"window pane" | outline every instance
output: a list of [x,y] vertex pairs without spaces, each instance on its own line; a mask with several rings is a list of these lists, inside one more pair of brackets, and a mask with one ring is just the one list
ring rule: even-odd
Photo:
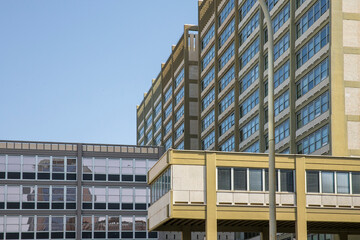
[[319,191],[319,172],[312,171],[308,171],[310,172],[307,172],[307,192],[313,192],[318,193]]
[[349,173],[339,172],[337,174],[337,192],[340,193],[348,193],[350,192],[349,185]]
[[250,169],[249,172],[249,181],[250,191],[261,191],[262,189],[262,170],[260,169]]
[[246,169],[238,168],[234,168],[234,190],[247,190],[247,171]]
[[221,190],[231,190],[231,169],[229,168],[219,168],[218,171],[218,189]]
[[332,172],[322,172],[322,192],[325,193],[334,193],[334,173]]
[[353,172],[352,175],[352,193],[355,194],[360,194],[360,172]]
[[280,171],[281,183],[281,191],[290,192],[294,192],[294,185],[293,170],[282,170]]
[[122,231],[132,231],[133,229],[133,219],[130,215],[129,217],[123,216],[122,219]]

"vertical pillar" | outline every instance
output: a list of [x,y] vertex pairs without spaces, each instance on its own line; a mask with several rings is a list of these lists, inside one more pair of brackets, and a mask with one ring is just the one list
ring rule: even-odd
[[82,198],[82,164],[82,149],[83,145],[79,143],[80,144],[77,144],[77,188],[76,210],[76,239],[80,239],[82,238],[81,233],[82,224],[81,219],[82,221],[81,217],[82,213],[81,214],[82,204],[81,206]]
[[296,207],[297,205],[296,212],[296,239],[299,240],[307,240],[307,227],[306,206],[306,201],[305,182],[305,178],[306,174],[305,169],[305,159],[306,158],[303,157],[299,158],[295,158],[296,182]]
[[206,153],[206,215],[205,224],[206,236],[206,240],[217,240],[217,220],[216,197],[217,199],[216,192],[216,154],[214,153]]
[[190,228],[184,228],[182,231],[182,240],[191,240],[191,232]]
[[264,228],[261,232],[260,236],[261,234],[261,240],[269,240],[269,229],[268,228]]
[[339,240],[347,240],[348,238],[348,234],[346,233],[340,233],[338,234],[339,236]]

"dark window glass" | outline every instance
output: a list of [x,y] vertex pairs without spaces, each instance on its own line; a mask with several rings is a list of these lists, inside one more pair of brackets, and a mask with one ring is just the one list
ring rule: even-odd
[[313,192],[318,193],[320,192],[319,185],[319,172],[315,171],[308,171],[306,174],[307,188],[307,192]]
[[105,181],[106,179],[106,174],[95,174],[95,180]]
[[67,180],[76,180],[76,174],[67,174]]
[[92,209],[92,203],[83,203],[83,209]]
[[49,203],[37,203],[37,209],[49,209]]
[[355,194],[360,194],[360,172],[353,172],[352,175],[352,193]]
[[133,181],[133,175],[122,175],[122,181]]
[[53,173],[52,175],[52,179],[57,180],[64,180],[64,174],[62,173]]
[[280,173],[280,177],[281,191],[290,192],[294,192],[294,181],[293,170],[281,170]]
[[66,232],[65,234],[65,238],[75,238],[76,235],[75,232]]
[[122,203],[122,209],[125,210],[133,209],[133,204],[131,203]]
[[82,232],[82,238],[92,238],[92,233],[90,232]]
[[0,172],[0,179],[4,179],[5,177],[5,172]]
[[64,209],[64,203],[52,203],[52,209]]
[[23,179],[35,179],[35,173],[31,173],[25,172],[23,174]]
[[76,209],[76,203],[66,203],[66,209]]
[[34,239],[34,233],[30,233],[24,232],[26,233],[21,233],[21,239]]
[[121,235],[122,238],[133,238],[133,233],[131,232],[122,232]]
[[22,208],[25,209],[35,209],[35,203],[31,202],[23,202],[22,204]]
[[96,209],[106,209],[106,203],[94,203],[95,206],[93,207]]
[[92,180],[92,174],[83,174],[83,180]]
[[119,238],[120,236],[119,232],[108,232],[108,238]]
[[7,205],[7,209],[20,209],[20,203],[18,202],[8,202]]
[[[5,203],[4,202],[0,202],[0,209],[4,209]],[[1,239],[1,238],[0,237],[0,239]]]
[[136,203],[135,205],[135,209],[138,210],[146,210],[146,203]]
[[54,239],[58,239],[63,238],[64,233],[62,232],[52,232],[51,234],[51,238]]
[[18,172],[8,172],[8,179],[20,179],[20,173]]
[[247,170],[242,168],[234,168],[234,190],[247,190]]
[[113,174],[109,174],[108,176],[108,180],[111,181],[120,181],[120,175]]
[[94,238],[105,238],[105,236],[106,232],[94,232]]
[[6,233],[6,239],[18,239],[19,237],[19,233]]
[[120,204],[118,203],[108,203],[108,209],[119,209],[120,208]]
[[49,232],[39,232],[37,233],[36,234],[36,238],[39,239],[48,239],[49,237]]
[[229,168],[219,168],[218,171],[218,190],[231,190],[231,169]]
[[158,235],[157,232],[149,232],[148,235],[149,238],[157,238]]
[[146,182],[146,175],[135,175],[135,181],[138,182]]
[[135,232],[135,238],[146,238],[146,232]]
[[50,173],[38,173],[38,179],[50,179]]

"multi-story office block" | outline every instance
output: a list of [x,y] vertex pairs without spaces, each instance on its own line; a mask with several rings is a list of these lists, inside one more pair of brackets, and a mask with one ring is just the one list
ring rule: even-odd
[[166,63],[161,65],[161,71],[156,79],[154,79],[150,90],[144,94],[144,99],[141,104],[137,108],[137,143],[140,145],[160,145],[166,148],[189,149],[198,149],[198,83],[198,41],[197,26],[184,25],[184,33],[175,47],[172,47],[172,52]]
[[[358,69],[360,56],[359,26],[360,6],[358,0],[268,0],[274,33],[274,51],[275,69],[274,73],[275,103],[275,133],[276,151],[280,153],[327,154],[347,156],[360,154],[360,90]],[[199,2],[199,36],[201,48],[199,52],[199,73],[200,77],[199,90],[200,102],[199,106],[200,118],[199,136],[201,149],[211,149],[223,151],[261,152],[267,151],[267,53],[268,49],[266,25],[258,0],[205,0]]]
[[147,183],[146,173],[155,163],[162,154],[161,148],[118,145],[42,142],[26,142],[0,141],[0,239],[158,239],[157,232],[147,232],[147,211],[150,193]]

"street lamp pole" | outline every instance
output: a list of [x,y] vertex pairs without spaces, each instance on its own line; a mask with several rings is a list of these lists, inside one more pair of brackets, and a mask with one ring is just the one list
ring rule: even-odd
[[265,0],[259,0],[260,5],[264,14],[265,20],[267,25],[268,35],[268,124],[269,158],[269,168],[268,172],[269,180],[269,240],[276,240],[276,231],[277,233],[276,224],[276,197],[275,193],[276,189],[275,184],[276,186],[275,177],[276,176],[275,169],[275,150],[274,127],[274,47],[273,30],[272,23],[268,7]]

